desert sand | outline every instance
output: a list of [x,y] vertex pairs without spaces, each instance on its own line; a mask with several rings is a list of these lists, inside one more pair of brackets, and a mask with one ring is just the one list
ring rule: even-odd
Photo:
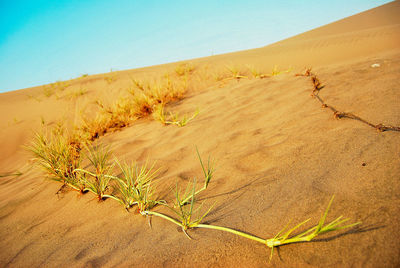
[[[199,115],[185,126],[163,125],[150,116],[142,118],[118,131],[107,133],[95,142],[110,145],[116,157],[140,162],[155,161],[160,173],[156,180],[158,193],[167,201],[173,200],[171,189],[178,182],[184,186],[195,177],[201,179],[202,171],[196,153],[196,145],[204,160],[209,156],[215,161],[215,174],[208,188],[199,197],[205,207],[216,204],[203,222],[233,228],[264,238],[271,238],[291,220],[293,225],[311,217],[305,228],[317,223],[331,197],[336,195],[327,220],[332,220],[341,215],[361,224],[356,227],[322,235],[311,242],[286,245],[278,248],[269,263],[270,249],[260,243],[220,231],[201,229],[188,230],[194,240],[189,240],[176,225],[157,217],[152,217],[152,229],[144,217],[132,210],[129,214],[121,205],[109,199],[99,203],[91,193],[82,195],[67,189],[59,192],[60,184],[47,179],[44,173],[33,166],[32,157],[22,146],[30,143],[34,132],[62,121],[70,128],[79,123],[81,110],[92,111],[95,99],[114,99],[132,86],[131,77],[145,79],[173,72],[181,62],[72,79],[66,88],[46,97],[46,86],[31,88],[0,94],[0,266],[7,267],[228,267],[400,267],[400,131],[379,131],[359,121],[346,118],[335,119],[330,109],[323,109],[317,99],[310,96],[314,88],[308,77],[294,75],[310,67],[323,84],[319,96],[338,110],[355,114],[373,123],[400,126],[400,2],[396,1],[262,48],[191,60],[194,69],[188,91],[182,100],[167,105],[166,109],[183,114],[200,109]],[[240,67],[249,79],[216,81],[215,75],[226,70],[226,65]],[[253,78],[246,67],[251,65],[269,75],[274,68],[283,73],[262,79]],[[173,215],[159,205],[153,210]]]

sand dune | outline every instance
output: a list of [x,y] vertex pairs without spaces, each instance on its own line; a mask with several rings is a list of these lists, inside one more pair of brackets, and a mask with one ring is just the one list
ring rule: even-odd
[[[164,126],[150,117],[142,118],[127,127],[99,138],[96,142],[110,145],[118,158],[140,161],[155,161],[161,173],[156,181],[159,194],[167,200],[172,200],[171,188],[177,181],[184,184],[194,177],[200,178],[202,173],[195,149],[196,145],[204,159],[210,155],[216,162],[215,175],[208,189],[199,197],[207,205],[217,203],[205,222],[241,230],[265,238],[273,237],[290,219],[294,224],[309,218],[316,223],[333,194],[335,199],[329,215],[329,220],[341,215],[363,223],[357,228],[322,235],[312,242],[282,246],[269,263],[269,249],[262,244],[223,232],[197,229],[189,232],[195,240],[190,240],[170,222],[154,217],[150,229],[145,218],[133,212],[127,213],[118,203],[111,200],[97,202],[91,194],[79,195],[71,190],[58,193],[61,184],[45,179],[44,174],[32,168],[31,157],[21,146],[32,140],[32,131],[41,129],[42,125],[53,126],[61,119],[69,127],[79,123],[80,111],[93,109],[92,102],[98,99],[111,99],[125,92],[132,83],[129,77],[150,78],[173,72],[178,63],[90,76],[68,81],[68,87],[46,98],[44,86],[0,94],[0,237],[0,266],[22,267],[29,266],[96,267],[100,266],[137,267],[239,267],[275,266],[280,267],[336,266],[345,267],[398,267],[400,263],[400,195],[399,173],[400,132],[391,131],[380,132],[354,119],[334,119],[331,111],[322,108],[319,102],[310,96],[313,89],[309,77],[294,76],[310,66],[325,86],[318,95],[338,110],[355,114],[375,124],[381,123],[400,126],[400,97],[399,84],[400,72],[400,2],[396,1],[262,48],[192,60],[195,70],[185,99],[167,106],[168,110],[185,114],[200,109],[200,114],[184,127]],[[291,71],[263,79],[245,79],[216,83],[214,75],[226,70],[225,65],[246,69],[246,65],[251,65],[268,74],[274,68]]]

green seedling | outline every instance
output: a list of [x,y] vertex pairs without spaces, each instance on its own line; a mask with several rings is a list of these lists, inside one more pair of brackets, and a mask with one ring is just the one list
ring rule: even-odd
[[344,225],[342,225],[350,219],[343,219],[343,215],[337,218],[328,224],[324,225],[327,215],[333,201],[334,195],[330,201],[327,208],[324,213],[321,217],[319,223],[315,226],[297,235],[290,237],[291,234],[301,226],[308,222],[310,219],[305,220],[294,227],[286,231],[288,225],[283,228],[274,238],[267,239],[265,243],[271,250],[270,260],[272,258],[273,250],[276,247],[287,244],[303,242],[309,242],[317,236],[324,233],[330,232],[352,227],[360,224],[360,222]]
[[153,118],[156,120],[160,121],[162,124],[167,125],[167,120],[166,115],[164,111],[164,106],[161,104],[157,105],[156,105],[153,112]]
[[195,118],[196,118],[199,113],[199,109],[197,109],[194,114],[190,117],[189,117],[185,114],[180,120],[179,118],[179,114],[177,113],[173,114],[171,111],[169,114],[170,116],[170,120],[165,121],[165,124],[169,124],[178,125],[176,126],[182,127],[188,124],[189,122]]
[[[191,239],[187,232],[187,230],[192,228],[196,228],[207,214],[211,211],[212,207],[209,208],[206,212],[202,214],[198,214],[199,210],[200,210],[201,206],[195,209],[194,208],[196,201],[195,195],[196,191],[196,182],[194,179],[190,196],[190,202],[187,207],[181,198],[182,194],[177,184],[175,194],[176,201],[174,207],[168,207],[178,216],[178,220],[166,215],[156,212],[147,210],[142,212],[142,214],[147,215],[154,215],[163,218],[172,222],[176,224],[182,228],[182,230],[189,239]],[[187,189],[183,195],[186,196],[190,185],[188,185]]]
[[[260,242],[265,244],[265,240],[233,229],[225,227],[207,224],[202,224],[201,222],[207,215],[211,210],[213,206],[212,206],[204,213],[200,214],[198,213],[202,206],[201,204],[198,208],[194,208],[196,201],[196,181],[194,180],[190,196],[190,202],[186,207],[186,202],[182,201],[180,192],[177,185],[175,193],[176,200],[175,207],[168,207],[178,216],[178,220],[174,218],[158,212],[150,211],[145,211],[141,214],[148,215],[152,215],[160,217],[169,221],[181,227],[185,235],[190,239],[192,239],[187,232],[187,230],[197,228],[204,228],[218,230],[232,233],[250,239]],[[186,196],[189,186],[188,187],[185,192],[184,196]]]
[[186,115],[183,116],[182,119],[179,119],[179,115],[178,113],[172,114],[174,113],[170,112],[168,118],[164,111],[164,106],[161,104],[155,106],[153,114],[153,118],[156,120],[160,121],[162,124],[167,125],[175,125],[181,127],[185,126],[199,114],[199,109],[196,110],[194,114],[190,117]]
[[257,69],[253,66],[249,65],[247,65],[247,67],[250,71],[254,78],[258,78],[261,79],[269,77],[267,76],[269,75],[263,74]]
[[88,171],[80,168],[75,170],[76,172],[87,175],[83,176],[85,180],[85,190],[94,193],[97,197],[100,202],[106,198],[110,198],[118,201],[115,197],[106,193],[109,188],[109,183],[112,177],[109,175],[113,168],[114,164],[110,164],[109,160],[111,153],[110,149],[107,147],[97,146],[99,147],[87,146],[87,157],[92,167],[92,171]]
[[239,80],[244,78],[248,78],[247,76],[243,75],[238,67],[234,66],[226,66],[226,68],[230,71],[231,75],[232,76],[225,79],[234,79]]
[[271,76],[275,76],[279,75],[283,73],[287,73],[291,72],[292,68],[290,67],[289,69],[282,71],[279,70],[277,65],[274,65],[274,66],[271,72]]
[[[213,176],[214,170],[213,165],[210,161],[210,157],[208,158],[207,169],[204,165],[200,155],[197,147],[196,146],[196,151],[201,165],[204,176],[204,184],[202,188],[196,191],[194,195],[196,196],[203,191],[207,189],[208,185],[211,180]],[[182,204],[184,205],[188,203],[191,199],[191,196],[187,196],[182,199]]]
[[148,167],[147,161],[143,166],[139,167],[136,163],[128,164],[124,162],[122,163],[116,159],[116,162],[120,169],[122,173],[122,177],[112,177],[118,182],[118,188],[120,195],[117,199],[124,207],[128,211],[132,206],[137,205],[139,212],[151,209],[158,204],[163,203],[163,201],[158,201],[153,199],[154,191],[151,184],[152,180],[157,176],[158,170],[153,170],[154,164]]

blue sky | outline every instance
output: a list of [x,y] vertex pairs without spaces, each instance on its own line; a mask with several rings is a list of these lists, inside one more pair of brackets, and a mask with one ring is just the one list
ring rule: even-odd
[[0,92],[19,89],[74,78],[86,73],[91,74],[128,69],[218,54],[263,46],[380,5],[390,2],[382,0],[335,0],[331,1],[311,0],[274,0],[232,1],[219,0],[187,1],[181,0],[107,0],[0,0]]

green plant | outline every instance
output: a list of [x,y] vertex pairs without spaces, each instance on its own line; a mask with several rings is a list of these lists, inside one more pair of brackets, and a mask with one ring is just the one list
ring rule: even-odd
[[[186,202],[181,198],[182,195],[177,184],[175,194],[176,201],[173,207],[167,206],[178,216],[178,220],[166,215],[156,212],[147,210],[142,212],[142,214],[147,215],[154,215],[163,218],[172,222],[176,224],[182,228],[182,230],[189,239],[191,238],[186,231],[191,228],[196,228],[200,223],[205,216],[211,211],[212,207],[211,207],[204,213],[200,214],[198,213],[201,207],[201,206],[195,209],[194,210],[194,206],[196,202],[196,180],[194,180],[192,185],[192,189],[190,195],[190,200],[189,207],[186,206]],[[182,196],[187,196],[188,190],[190,185],[189,184],[186,190]]]
[[109,198],[114,199],[118,201],[114,196],[107,194],[109,187],[109,183],[112,177],[110,174],[114,166],[109,160],[111,153],[109,147],[99,146],[95,147],[90,145],[86,146],[87,155],[86,155],[91,167],[90,171],[80,168],[74,170],[74,171],[84,175],[85,189],[95,194],[99,201]]
[[247,65],[247,67],[250,71],[254,78],[259,78],[261,79],[269,77],[267,76],[269,75],[263,74],[257,69],[253,66],[251,65]]
[[271,248],[271,254],[270,258],[272,258],[273,251],[274,247],[276,247],[287,244],[293,243],[306,242],[310,241],[320,234],[352,227],[360,224],[361,222],[354,223],[346,225],[341,225],[350,220],[348,219],[343,219],[343,215],[337,218],[328,224],[324,225],[327,215],[333,201],[334,195],[330,201],[327,208],[321,217],[319,223],[315,226],[297,235],[290,237],[291,234],[301,226],[308,222],[310,219],[305,220],[294,227],[290,229],[285,232],[289,224],[282,229],[274,238],[267,239],[265,244]]
[[160,121],[162,124],[167,125],[167,120],[166,115],[164,111],[164,106],[161,104],[157,105],[156,105],[153,112],[153,118],[156,120]]
[[84,188],[81,176],[74,171],[81,166],[80,150],[81,144],[66,134],[60,128],[48,133],[35,133],[32,143],[25,148],[32,153],[34,162],[45,171],[50,179],[57,181],[69,186],[74,189],[80,191]]
[[271,249],[270,260],[273,255],[273,249],[286,244],[304,242],[308,242],[320,234],[352,227],[360,224],[360,222],[346,225],[341,225],[350,219],[345,219],[341,216],[324,226],[325,221],[329,210],[334,198],[332,197],[328,205],[328,206],[317,225],[300,234],[290,237],[290,234],[304,224],[309,221],[309,219],[297,225],[282,235],[282,234],[286,229],[286,227],[282,230],[273,238],[269,239],[265,239],[229,228],[225,227],[201,223],[202,219],[210,212],[211,208],[204,213],[198,216],[193,219],[193,215],[198,209],[194,210],[195,196],[196,196],[195,187],[195,183],[194,181],[190,198],[189,209],[187,209],[180,198],[179,191],[176,191],[176,208],[171,208],[177,215],[179,219],[177,220],[171,217],[161,213],[152,211],[145,211],[144,214],[157,216],[167,220],[181,227],[185,234],[190,238],[186,231],[189,229],[198,228],[204,228],[218,230],[227,232],[247,238],[263,244]]
[[243,74],[242,73],[239,67],[231,65],[227,65],[226,67],[229,71],[231,75],[232,76],[226,79],[234,79],[239,80],[245,78],[249,78]]
[[177,113],[173,114],[171,111],[169,114],[170,118],[167,120],[165,120],[165,115],[162,109],[159,113],[161,114],[156,114],[156,115],[161,122],[166,125],[170,124],[180,126],[178,127],[182,127],[184,126],[196,117],[199,113],[199,109],[197,109],[194,114],[190,117],[189,117],[185,114],[180,120],[179,118],[179,114]]
[[125,162],[122,163],[116,159],[116,162],[120,169],[122,173],[121,177],[117,177],[113,176],[112,178],[116,180],[118,184],[118,190],[120,194],[116,199],[118,201],[124,206],[126,210],[129,210],[133,205],[137,205],[139,212],[145,211],[152,208],[158,204],[163,203],[163,201],[156,200],[154,197],[154,191],[151,184],[153,179],[157,176],[158,170],[153,170],[154,164],[149,167],[147,162],[140,167],[135,163],[130,164],[130,165]]
[[[204,177],[204,183],[203,187],[195,192],[194,195],[196,196],[203,191],[207,189],[208,185],[210,182],[213,176],[214,170],[213,164],[210,161],[210,156],[208,159],[207,167],[205,167],[202,160],[199,152],[197,146],[196,148],[196,152],[200,162]],[[182,204],[185,205],[191,198],[191,196],[187,196],[182,199]]]
[[289,73],[292,69],[293,68],[286,69],[288,70],[281,71],[279,70],[277,65],[274,65],[274,66],[271,72],[271,76],[276,76],[281,74],[282,73]]

